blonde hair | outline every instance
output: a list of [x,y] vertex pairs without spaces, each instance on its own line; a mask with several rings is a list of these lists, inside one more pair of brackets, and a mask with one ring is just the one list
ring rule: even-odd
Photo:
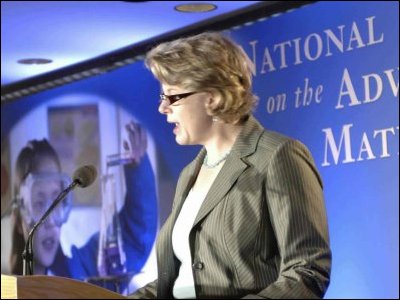
[[158,45],[147,53],[145,63],[147,67],[161,83],[180,86],[191,91],[199,91],[210,92],[215,100],[208,108],[208,114],[228,123],[235,123],[242,120],[249,115],[257,103],[258,98],[252,93],[252,73],[254,73],[254,65],[241,47],[228,38],[219,33],[208,32],[197,35],[178,39]]

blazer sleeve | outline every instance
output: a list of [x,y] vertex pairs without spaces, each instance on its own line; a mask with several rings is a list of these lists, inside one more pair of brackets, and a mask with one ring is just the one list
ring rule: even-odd
[[322,182],[310,153],[304,145],[294,140],[289,140],[279,147],[274,154],[270,163],[267,167],[265,182],[266,200],[268,205],[271,222],[274,230],[281,259],[278,279],[256,295],[249,295],[244,298],[323,298],[329,284],[331,265],[331,252],[329,244],[328,227],[322,188]]
[[149,283],[132,294],[128,295],[127,298],[132,299],[156,299],[157,297],[157,284],[158,280],[156,280],[154,281]]

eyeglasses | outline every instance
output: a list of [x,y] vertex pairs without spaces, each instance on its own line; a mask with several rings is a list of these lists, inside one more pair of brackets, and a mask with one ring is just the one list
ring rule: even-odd
[[163,101],[167,101],[168,105],[170,105],[180,100],[190,96],[194,94],[199,93],[200,92],[190,92],[186,93],[171,95],[166,95],[163,93],[160,94],[160,103]]

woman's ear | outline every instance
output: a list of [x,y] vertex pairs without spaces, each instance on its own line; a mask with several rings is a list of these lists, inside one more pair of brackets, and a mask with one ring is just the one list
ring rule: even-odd
[[[214,116],[216,112],[220,109],[220,104],[221,98],[220,94],[216,92],[215,93],[211,92],[208,92],[208,97],[206,103],[206,110],[208,115],[212,117]],[[213,120],[214,122],[214,119]]]
[[216,108],[218,104],[218,98],[216,94],[212,92],[207,92],[206,106],[207,110],[211,109],[212,110]]
[[207,97],[206,102],[207,106],[213,105],[211,104],[214,102],[214,98],[212,93],[211,92],[207,92]]

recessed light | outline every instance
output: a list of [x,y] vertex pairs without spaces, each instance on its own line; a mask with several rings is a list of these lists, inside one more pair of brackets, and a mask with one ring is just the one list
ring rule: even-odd
[[39,65],[52,63],[53,61],[49,59],[37,58],[33,58],[29,59],[24,59],[18,60],[18,62],[19,64],[34,65],[34,64]]
[[213,4],[207,3],[188,3],[186,4],[182,4],[175,6],[175,10],[179,11],[180,12],[208,12],[217,9],[217,6]]

